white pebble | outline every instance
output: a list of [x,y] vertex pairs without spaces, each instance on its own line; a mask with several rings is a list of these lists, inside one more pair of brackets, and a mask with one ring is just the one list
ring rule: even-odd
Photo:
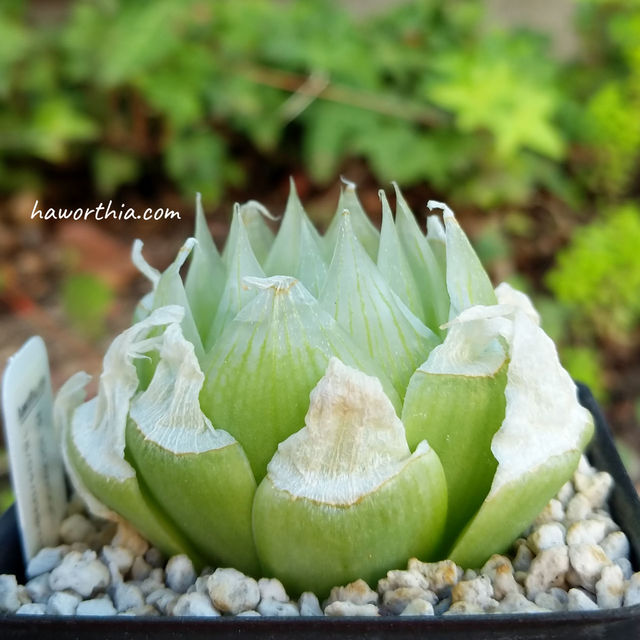
[[569,547],[569,558],[572,571],[568,574],[567,578],[571,585],[582,587],[592,592],[594,591],[595,584],[600,578],[603,568],[611,563],[599,545],[585,544],[573,545]]
[[534,526],[538,526],[544,524],[552,522],[563,522],[565,515],[564,508],[562,502],[556,498],[552,498],[547,504],[536,518],[534,522]]
[[562,586],[565,582],[565,577],[566,573],[569,568],[569,559],[567,547],[554,547],[543,551],[533,559],[529,572],[525,579],[525,584],[526,594],[529,599],[534,600],[538,593],[548,591],[551,587]]
[[121,582],[116,584],[111,593],[115,607],[118,612],[122,612],[133,609],[143,607],[145,603],[145,598],[143,593],[139,586],[131,583],[125,583]]
[[438,599],[432,591],[422,589],[418,587],[401,587],[396,590],[387,591],[383,594],[382,601],[383,608],[386,613],[397,615],[404,611],[409,604],[415,600],[421,599],[428,602],[432,605],[436,603]]
[[91,537],[96,534],[96,530],[93,524],[84,516],[78,513],[74,513],[62,521],[59,531],[62,542],[69,544],[80,542],[88,542]]
[[565,545],[565,530],[564,526],[557,522],[552,522],[538,526],[527,539],[530,548],[537,554],[544,550],[559,546]]
[[615,531],[608,534],[600,544],[601,547],[608,558],[615,561],[620,558],[629,558],[630,546],[627,536],[621,531]]
[[158,590],[164,588],[164,581],[159,581],[153,577],[149,576],[149,577],[142,581],[138,583],[139,588],[145,597]]
[[567,531],[566,540],[568,545],[574,545],[587,543],[592,545],[601,543],[605,537],[606,529],[606,525],[603,520],[591,519],[574,522]]
[[624,597],[624,606],[631,606],[640,604],[640,572],[637,572],[632,575],[627,584]]
[[26,569],[26,574],[27,578],[33,578],[45,573],[48,573],[60,564],[64,555],[69,549],[65,546],[60,546],[56,548],[46,547],[40,550],[28,563]]
[[429,589],[429,582],[426,577],[416,571],[396,570],[387,571],[386,577],[378,580],[377,590],[380,595],[387,591],[391,591],[395,589],[403,587],[414,588]]
[[257,582],[253,579],[232,568],[219,568],[208,578],[208,587],[209,595],[214,605],[219,611],[234,614],[255,609],[260,599],[260,593]]
[[586,498],[593,509],[600,509],[606,502],[613,485],[613,478],[608,472],[599,472],[591,475],[576,473],[574,481],[577,490]]
[[614,564],[621,567],[625,580],[629,580],[633,574],[633,568],[631,563],[629,559],[624,557],[622,558],[618,558],[614,560]]
[[363,579],[359,579],[344,586],[337,586],[332,588],[328,598],[325,604],[330,604],[334,602],[350,602],[357,605],[373,604],[377,604],[378,600],[378,594],[370,588],[368,584]]
[[34,602],[39,603],[46,604],[53,591],[49,585],[49,573],[43,573],[28,581],[25,586],[30,599]]
[[600,608],[617,608],[621,606],[623,601],[625,586],[625,582],[622,570],[619,566],[614,564],[614,565],[604,567],[599,581],[595,584],[595,590],[597,598],[597,603]]
[[110,575],[106,566],[98,560],[95,551],[87,551],[83,553],[71,551],[58,566],[51,571],[49,578],[50,587],[55,591],[59,591],[67,589],[72,589],[85,598],[108,586],[110,581]]
[[567,609],[570,611],[578,611],[597,610],[598,606],[583,590],[576,588],[571,588],[568,593],[568,602]]
[[78,606],[81,601],[81,597],[73,593],[62,591],[52,593],[46,604],[46,613],[52,615],[65,615],[70,616],[75,614]]
[[257,610],[262,616],[269,617],[296,617],[300,615],[298,608],[293,602],[284,602],[270,598],[267,598],[260,601]]
[[125,577],[131,569],[134,562],[134,555],[129,549],[122,547],[114,547],[110,545],[102,546],[100,557],[104,564],[108,566],[112,574],[112,580],[115,580],[113,569],[117,570],[121,577]]
[[272,578],[262,578],[258,580],[258,586],[261,598],[263,600],[271,599],[280,602],[289,602],[289,598],[283,585],[278,579]]
[[409,560],[408,567],[408,571],[414,571],[426,578],[427,582],[427,588],[440,596],[449,592],[451,588],[459,582],[463,574],[463,570],[452,561],[448,560],[432,563],[426,563],[413,558]]
[[334,601],[326,606],[324,610],[325,615],[331,617],[348,617],[353,616],[372,617],[379,616],[378,606],[371,604],[358,604],[348,601]]
[[76,610],[76,615],[81,616],[109,616],[116,615],[117,612],[110,599],[106,598],[96,598],[94,599],[86,600],[79,603]]
[[193,564],[189,557],[184,554],[172,556],[167,563],[165,571],[166,575],[166,584],[174,591],[181,594],[186,592],[189,587],[194,584],[197,577]]
[[448,610],[443,613],[444,616],[451,615],[467,615],[480,614],[485,613],[485,609],[475,603],[471,603],[466,601],[460,601],[452,603]]
[[532,602],[526,598],[522,593],[509,593],[499,604],[497,611],[501,613],[540,613],[548,610],[548,609]]
[[461,581],[453,587],[451,594],[453,603],[463,601],[485,608],[493,605],[493,599],[494,593],[491,581],[487,576],[480,576],[471,580],[465,580]]
[[19,598],[17,581],[15,575],[3,574],[0,577],[0,613],[15,613],[21,606]]
[[18,615],[44,615],[46,612],[46,605],[41,603],[27,603],[20,606],[15,613]]
[[434,615],[434,608],[432,604],[424,599],[418,598],[419,599],[412,600],[399,615],[402,616],[430,616]]
[[493,586],[494,596],[497,600],[500,600],[510,593],[523,593],[522,588],[515,579],[513,567],[510,559],[505,556],[493,554],[481,569],[481,574],[487,576],[491,581]]
[[581,474],[589,476],[595,475],[597,470],[590,464],[586,456],[583,454],[580,458],[578,466],[574,475],[574,486],[576,482],[576,475]]
[[148,616],[157,617],[161,615],[159,611],[154,607],[146,604],[141,607],[133,609],[130,609],[118,614],[120,616],[136,616],[134,617]]
[[192,587],[189,591],[194,591],[198,593],[205,594],[208,598],[208,579],[211,574],[207,574],[198,577]]
[[560,501],[564,508],[566,507],[571,498],[575,495],[575,490],[572,482],[568,481],[561,487],[557,495],[556,494],[556,499]]
[[298,605],[301,616],[322,616],[323,613],[316,595],[311,592],[303,592],[298,601]]
[[249,610],[241,612],[236,616],[239,617],[261,617],[260,613],[258,611],[254,610]]
[[587,498],[583,494],[579,493],[570,499],[566,507],[565,514],[566,523],[570,523],[586,519],[592,513],[592,507]]
[[173,608],[172,616],[188,616],[217,617],[221,615],[213,606],[210,598],[204,593],[193,592],[181,595],[176,602]]

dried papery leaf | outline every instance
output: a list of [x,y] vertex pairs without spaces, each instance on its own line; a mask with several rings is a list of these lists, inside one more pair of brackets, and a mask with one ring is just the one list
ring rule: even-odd
[[146,262],[142,254],[143,243],[139,240],[134,241],[132,253],[132,259],[137,268],[152,281],[153,289],[150,307],[151,311],[172,305],[178,305],[183,308],[184,312],[182,323],[183,332],[194,345],[197,356],[201,359],[204,355],[204,350],[198,329],[195,322],[180,273],[181,269],[197,242],[195,238],[189,238],[179,250],[174,260],[164,272],[160,273]]
[[211,349],[227,324],[231,321],[244,305],[254,297],[255,292],[244,285],[242,280],[246,276],[264,277],[264,273],[256,258],[249,241],[246,229],[240,219],[240,205],[235,205],[233,214],[235,229],[233,240],[233,244],[230,249],[227,271],[227,278],[222,296],[210,330],[206,344],[207,351]]
[[352,225],[356,236],[372,260],[376,261],[379,251],[380,233],[373,224],[364,209],[357,195],[356,184],[341,177],[343,183],[336,211],[323,238],[324,252],[325,257],[329,263],[332,259],[338,236],[342,212],[347,209],[352,215]]
[[400,240],[403,246],[421,296],[425,323],[435,334],[442,335],[441,325],[448,321],[450,303],[446,287],[445,273],[443,273],[433,252],[426,238],[421,232],[413,213],[408,206],[397,184],[393,182],[396,193],[396,226]]
[[431,200],[427,204],[430,210],[436,208],[444,210],[444,222],[446,233],[446,282],[451,304],[450,313],[451,318],[457,317],[462,311],[474,305],[495,305],[497,301],[491,282],[478,257],[464,232],[460,227],[451,209],[445,204]]
[[327,267],[322,253],[320,236],[308,217],[299,199],[293,180],[290,180],[290,193],[281,225],[264,265],[265,273],[270,276],[280,275],[293,276],[300,280],[313,295],[317,296],[325,279]]
[[199,557],[162,510],[139,483],[135,471],[125,458],[125,431],[130,402],[139,385],[136,368],[133,360],[158,347],[159,337],[148,337],[154,330],[168,324],[181,322],[184,312],[181,307],[174,306],[157,309],[147,318],[119,335],[106,353],[97,397],[82,404],[82,384],[88,379],[72,378],[60,398],[56,414],[63,422],[65,458],[70,477],[80,495],[86,498],[89,493],[95,498],[88,500],[88,506],[106,518],[113,511],[131,523],[154,544],[167,553],[188,553],[199,562]]
[[246,278],[246,283],[256,291],[256,297],[233,319],[208,356],[208,363],[204,366],[205,382],[200,398],[202,409],[217,428],[225,429],[238,440],[246,452],[257,480],[264,476],[267,464],[280,442],[303,426],[310,391],[323,375],[330,357],[337,354],[341,359],[381,378],[396,407],[400,406],[399,398],[377,365],[358,349],[330,315],[326,313],[298,280],[284,275],[264,279]]
[[440,539],[446,513],[446,490],[443,470],[435,454],[425,441],[410,455],[402,425],[377,379],[366,375],[332,358],[325,374],[313,391],[304,427],[280,445],[257,492],[254,507],[254,532],[260,561],[267,573],[277,575],[292,593],[310,590],[323,597],[332,586],[362,578],[372,584],[388,570],[406,563],[407,558],[414,556],[426,559],[431,557]]
[[127,430],[127,448],[137,472],[154,498],[193,544],[209,564],[233,567],[256,575],[260,568],[254,549],[251,525],[251,513],[256,484],[246,455],[235,439],[225,431],[214,429],[208,418],[201,411],[198,398],[204,378],[192,346],[182,335],[177,323],[164,331],[159,362],[149,387],[132,402]]
[[379,194],[382,205],[382,222],[379,247],[377,258],[377,267],[393,290],[420,321],[424,321],[421,297],[414,277],[398,235],[389,204],[385,192],[380,189]]
[[196,200],[195,238],[197,242],[191,254],[191,259],[185,283],[185,288],[190,307],[199,333],[202,344],[206,344],[209,331],[220,300],[226,279],[226,269],[208,228],[202,206],[201,196],[198,192]]
[[491,450],[492,439],[505,417],[505,400],[506,373],[508,361],[503,333],[510,331],[510,323],[502,316],[509,308],[491,307],[473,307],[451,323],[444,343],[433,350],[427,360],[413,375],[408,386],[403,408],[402,419],[406,429],[409,446],[413,448],[425,438],[440,457],[446,475],[450,507],[448,513],[445,540],[446,551],[467,522],[477,511],[489,491],[498,464]]
[[355,343],[373,359],[389,376],[398,394],[402,398],[411,375],[439,340],[404,304],[392,290],[374,263],[360,244],[352,229],[351,213],[344,211],[333,258],[319,301],[323,308],[334,316],[338,322],[349,334]]
[[231,225],[223,252],[223,260],[228,266],[231,254],[230,247],[234,246],[236,241],[237,226],[241,223],[244,225],[250,244],[259,263],[263,265],[274,242],[274,233],[268,225],[265,220],[276,221],[280,218],[271,214],[265,206],[256,200],[251,200],[239,205],[239,216],[233,216]]

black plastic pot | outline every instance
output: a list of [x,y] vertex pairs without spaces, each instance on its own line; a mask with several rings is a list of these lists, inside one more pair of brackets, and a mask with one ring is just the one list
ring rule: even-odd
[[[560,612],[537,614],[480,615],[414,618],[389,617],[375,618],[233,618],[200,619],[108,617],[98,618],[0,615],[0,636],[2,640],[94,639],[123,640],[163,640],[188,638],[192,640],[245,638],[295,640],[317,640],[322,638],[394,640],[438,639],[457,640],[564,640],[583,639],[630,640],[640,637],[640,605],[617,609],[582,612]],[[622,526],[630,541],[634,567],[638,568],[640,557],[640,502],[615,448],[610,431],[589,390],[580,386],[580,400],[595,416],[596,431],[589,453],[592,463],[599,469],[608,471],[615,479],[615,487],[610,501],[613,518]],[[24,568],[22,564],[14,509],[9,509],[0,520],[0,573],[14,573],[23,578]]]

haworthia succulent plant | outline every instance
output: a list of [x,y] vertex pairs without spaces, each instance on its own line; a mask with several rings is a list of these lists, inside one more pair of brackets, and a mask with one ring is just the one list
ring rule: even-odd
[[[353,184],[347,183],[328,233],[322,238],[312,225],[293,188],[276,237],[264,220],[274,217],[255,201],[235,208],[227,247],[220,256],[199,208],[194,240],[188,240],[170,267],[161,274],[142,259],[140,243],[134,246],[134,260],[154,288],[139,304],[132,327],[116,338],[106,355],[97,398],[84,402],[87,374],[76,374],[59,392],[55,407],[56,423],[71,481],[95,513],[130,524],[167,553],[186,552],[198,563],[232,566],[254,575],[275,575],[293,592],[312,590],[324,596],[332,586],[361,578],[372,581],[415,556],[424,560],[449,557],[469,567],[479,567],[491,554],[505,550],[572,473],[593,429],[590,415],[579,405],[575,385],[561,366],[554,345],[539,326],[539,318],[527,297],[504,284],[494,290],[470,242],[445,204],[430,201],[428,208],[445,212],[428,216],[426,237],[396,186],[396,220],[382,192],[382,230],[379,234],[364,213]],[[190,250],[193,256],[184,287],[179,271]]]

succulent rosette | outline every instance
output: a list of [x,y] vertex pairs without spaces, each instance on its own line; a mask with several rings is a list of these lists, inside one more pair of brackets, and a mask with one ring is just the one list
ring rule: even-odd
[[[57,394],[55,414],[69,476],[93,513],[130,524],[167,554],[187,552],[199,565],[232,566],[252,575],[277,576],[293,594],[308,590],[324,596],[332,586],[361,578],[373,582],[413,556],[425,561],[448,557],[468,567],[479,567],[492,553],[504,551],[571,476],[593,430],[591,415],[578,403],[576,389],[528,298],[504,283],[495,289],[451,211],[441,203],[430,202],[428,207],[445,212],[428,216],[426,237],[396,186],[396,219],[383,191],[381,231],[372,226],[351,183],[345,183],[336,213],[324,237],[313,227],[293,187],[277,233],[271,230],[275,217],[254,200],[235,207],[225,251],[218,253],[197,200],[195,237],[184,243],[175,260],[162,274],[144,261],[141,242],[134,245],[133,260],[153,285],[136,310],[133,326],[117,337],[107,351],[96,397],[85,402],[86,373],[75,374]],[[180,270],[188,258],[190,262],[184,280]]]

